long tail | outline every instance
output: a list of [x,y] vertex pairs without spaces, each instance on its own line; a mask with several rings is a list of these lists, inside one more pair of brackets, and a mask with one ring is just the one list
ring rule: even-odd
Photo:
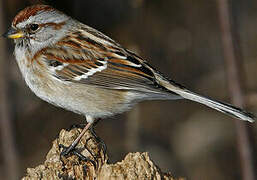
[[256,119],[255,115],[252,114],[232,105],[221,102],[205,97],[202,96],[190,91],[185,88],[174,82],[163,79],[164,78],[160,76],[156,78],[158,79],[160,84],[170,91],[186,99],[187,99],[203,104],[216,110],[236,118],[242,120],[252,122],[254,122],[254,119]]

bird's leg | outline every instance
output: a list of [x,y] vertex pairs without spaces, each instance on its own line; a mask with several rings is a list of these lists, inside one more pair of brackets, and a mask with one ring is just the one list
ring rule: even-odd
[[[82,161],[91,163],[94,167],[96,169],[98,169],[99,163],[99,157],[103,157],[101,159],[102,164],[106,159],[106,152],[107,148],[105,144],[96,134],[94,130],[94,128],[98,122],[100,120],[99,119],[95,121],[91,117],[87,117],[87,121],[90,122],[85,126],[80,134],[70,146],[66,147],[64,145],[60,144],[59,147],[63,149],[60,155],[62,156],[75,155]],[[84,147],[89,153],[92,157],[94,159],[90,159],[90,158],[83,155],[81,153],[79,150],[75,149],[80,140],[85,134],[87,130],[90,130],[91,136],[91,137],[87,139]],[[87,145],[91,139],[94,143],[97,147],[94,151],[91,146],[87,147]],[[85,165],[84,170],[88,169],[87,168],[87,165]],[[103,156],[101,156],[101,153],[103,153]],[[76,127],[78,126],[74,126],[72,127]],[[78,127],[81,128],[81,127],[82,126]]]
[[[101,157],[100,152],[101,154],[101,149],[103,153],[103,159],[101,158],[101,159],[103,163],[106,158],[107,145],[106,147],[106,145],[101,138],[97,136],[94,130],[94,129],[96,126],[96,125],[99,121],[99,119],[97,119],[97,120],[93,122],[92,127],[91,125],[89,129],[92,136],[88,139],[87,140],[86,145],[90,140],[94,140],[98,147],[97,150],[97,152],[95,152],[91,150],[86,146],[85,147],[90,154],[93,158],[95,160],[93,161],[97,163],[97,164],[92,164],[96,167],[98,167],[98,162],[99,155]],[[84,157],[81,153],[76,152],[76,154],[81,160],[88,161],[88,158]],[[92,161],[91,159],[90,163]]]
[[66,147],[62,145],[59,145],[60,148],[63,148],[63,151],[61,152],[61,156],[66,156],[72,151],[73,151],[76,146],[79,142],[80,140],[86,132],[93,124],[93,122],[91,122],[87,124],[84,128],[80,134],[73,142],[69,147]]
[[99,118],[98,120],[94,122],[92,126],[90,127],[90,131],[91,133],[94,137],[96,141],[96,142],[100,144],[101,148],[99,148],[99,152],[98,152],[99,154],[102,149],[103,151],[104,157],[104,161],[106,157],[107,147],[103,140],[98,136],[97,135],[95,132],[95,129],[94,129],[99,121]]

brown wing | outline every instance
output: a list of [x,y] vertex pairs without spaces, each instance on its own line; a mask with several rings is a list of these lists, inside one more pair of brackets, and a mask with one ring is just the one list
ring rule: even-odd
[[82,31],[80,32],[70,34],[69,38],[63,39],[55,44],[54,48],[48,48],[44,50],[45,61],[47,62],[52,73],[55,77],[61,80],[97,86],[97,87],[113,89],[126,90],[163,94],[167,94],[166,90],[157,84],[151,68],[148,67],[141,58],[130,52],[120,47],[121,46],[108,38],[103,38],[97,37],[103,34],[93,34]]

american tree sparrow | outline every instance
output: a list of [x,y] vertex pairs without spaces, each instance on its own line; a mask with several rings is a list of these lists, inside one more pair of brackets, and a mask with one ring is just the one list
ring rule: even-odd
[[85,116],[88,123],[79,136],[71,145],[66,153],[73,149],[87,130],[89,129],[96,118],[101,118],[109,116],[129,110],[133,105],[141,101],[148,100],[163,100],[186,99],[194,101],[203,104],[216,110],[241,120],[252,122],[254,121],[254,115],[234,106],[207,98],[193,92],[187,89],[183,86],[165,77],[143,59],[100,32],[90,27],[75,20],[61,12],[47,5],[35,5],[26,8],[18,13],[12,23],[12,27],[4,36],[15,40],[15,49],[14,53],[21,72],[27,84],[34,93],[42,99],[52,104]]

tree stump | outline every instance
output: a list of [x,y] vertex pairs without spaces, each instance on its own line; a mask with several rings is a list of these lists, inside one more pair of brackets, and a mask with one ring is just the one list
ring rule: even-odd
[[[108,156],[104,154],[103,150],[92,134],[88,131],[83,137],[79,143],[76,148],[84,157],[91,159],[87,161],[82,160],[76,155],[72,155],[68,157],[61,157],[60,154],[62,150],[59,146],[60,143],[66,146],[70,145],[73,141],[80,133],[83,130],[79,128],[74,128],[69,131],[65,130],[61,130],[59,136],[60,137],[53,141],[53,145],[47,155],[44,163],[34,168],[28,168],[26,176],[22,178],[23,180],[38,179],[48,180],[69,179],[67,180],[79,179],[94,180],[92,179],[103,180],[120,180],[124,179],[135,180],[174,180],[170,173],[163,173],[154,163],[146,152],[142,153],[137,152],[127,154],[125,158],[120,162],[113,164],[108,164]],[[176,179],[182,180],[182,178],[178,178]]]

